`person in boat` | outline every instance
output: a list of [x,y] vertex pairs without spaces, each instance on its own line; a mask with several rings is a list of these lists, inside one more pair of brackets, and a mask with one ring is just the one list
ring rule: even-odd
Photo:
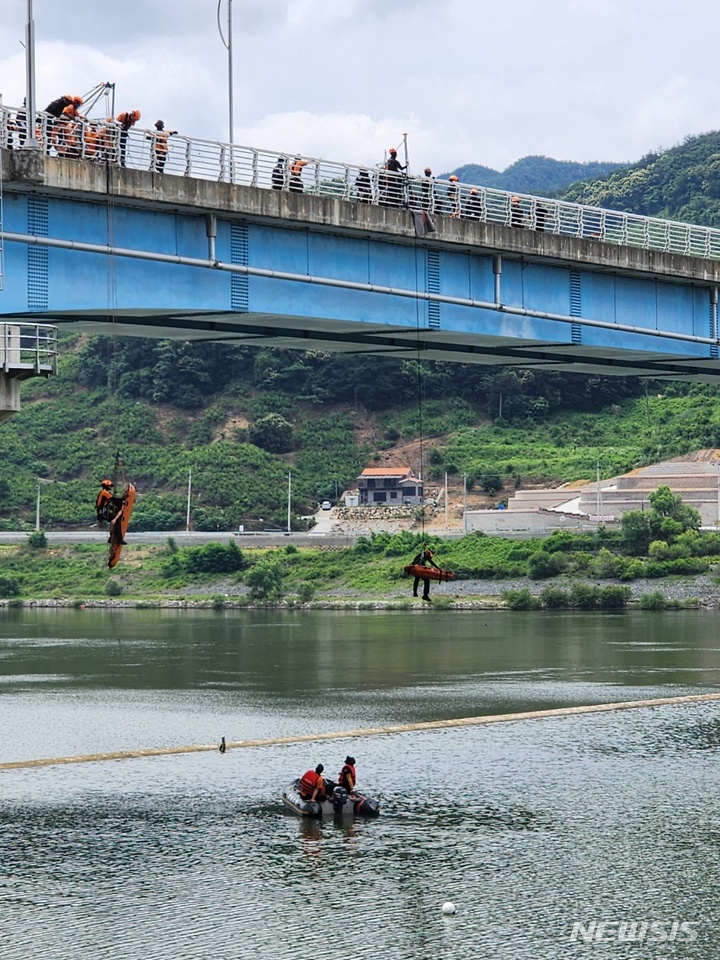
[[[433,560],[433,552],[426,548],[423,548],[412,561],[412,565],[422,566],[426,567],[430,566],[436,569],[440,569]],[[432,602],[429,595],[430,589],[430,579],[419,576],[415,576],[413,586],[413,596],[417,598],[420,579],[423,583],[423,592],[422,599],[427,602]]]
[[325,789],[325,781],[322,775],[324,768],[324,764],[318,764],[314,770],[308,770],[300,779],[298,791],[303,800],[316,801],[320,803],[327,799]]
[[349,755],[345,757],[345,761],[338,776],[338,785],[344,788],[350,794],[354,793],[356,785],[356,779],[355,758]]

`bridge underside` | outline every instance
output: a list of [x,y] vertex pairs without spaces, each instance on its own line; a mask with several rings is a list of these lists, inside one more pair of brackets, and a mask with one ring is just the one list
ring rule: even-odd
[[253,313],[192,313],[182,314],[117,312],[112,315],[57,315],[54,319],[60,329],[104,336],[126,336],[231,343],[252,346],[376,355],[398,359],[430,359],[439,361],[541,368],[545,370],[623,376],[644,376],[699,382],[720,382],[720,360],[609,348],[585,347],[581,344],[558,343],[466,334],[461,336],[447,331],[354,323],[344,320],[330,321],[326,319]]
[[209,341],[523,367],[720,383],[718,312],[719,262],[622,248],[605,243],[440,217],[431,235],[417,238],[409,212],[232,185],[199,183],[183,178],[119,169],[110,182],[103,165],[47,158],[35,181],[7,180],[3,196],[5,289],[0,295],[0,318],[56,324],[63,329],[99,334]]

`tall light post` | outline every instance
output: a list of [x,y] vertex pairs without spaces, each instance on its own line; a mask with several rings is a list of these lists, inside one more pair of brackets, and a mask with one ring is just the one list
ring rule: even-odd
[[218,28],[223,44],[228,51],[228,98],[229,120],[229,142],[232,146],[234,142],[234,112],[233,89],[233,61],[232,38],[233,33],[232,26],[232,0],[227,0],[228,13],[227,20],[227,41],[224,37],[220,21],[220,11],[223,0],[218,0],[217,16]]
[[36,137],[36,107],[35,84],[35,38],[32,0],[27,0],[27,20],[25,32],[26,72],[26,117],[27,135],[24,146],[28,149],[40,150],[40,145]]
[[41,484],[59,484],[64,485],[64,482],[37,477],[36,517],[35,518],[35,531],[40,532],[40,494]]
[[467,474],[463,474],[463,534],[467,534],[467,522],[466,518],[467,510]]
[[186,522],[186,532],[189,532],[190,528],[190,518],[191,502],[192,480],[192,468],[189,468],[188,483],[187,501]]
[[287,508],[287,533],[290,534],[291,532],[291,501],[292,475],[290,470],[288,476]]

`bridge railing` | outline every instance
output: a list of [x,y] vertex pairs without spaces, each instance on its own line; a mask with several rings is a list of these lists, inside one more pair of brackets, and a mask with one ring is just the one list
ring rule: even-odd
[[[413,210],[463,220],[475,220],[552,234],[711,259],[720,259],[720,230],[712,228],[644,216],[456,182],[386,171],[383,165],[369,167],[189,137],[132,128],[123,137],[119,125],[111,121],[58,121],[46,114],[39,114],[35,133],[45,151],[56,156],[123,164],[130,168],[268,189],[334,197],[354,202]],[[24,145],[26,130],[16,108],[0,107],[0,146],[15,148]]]
[[58,337],[57,327],[43,324],[8,322],[0,324],[0,373],[22,378],[55,375],[57,371]]

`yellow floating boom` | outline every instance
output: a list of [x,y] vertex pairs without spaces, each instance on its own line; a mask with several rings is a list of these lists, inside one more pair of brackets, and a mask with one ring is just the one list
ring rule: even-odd
[[[565,717],[644,708],[705,703],[720,700],[720,693],[701,694],[547,709],[526,712],[410,723],[332,732],[325,732],[237,741],[224,743],[226,750],[281,745],[397,734],[416,731],[445,729],[560,717]],[[160,747],[61,757],[4,762],[0,763],[0,771],[67,764],[97,762],[218,751],[219,744],[203,744],[169,747]]]

